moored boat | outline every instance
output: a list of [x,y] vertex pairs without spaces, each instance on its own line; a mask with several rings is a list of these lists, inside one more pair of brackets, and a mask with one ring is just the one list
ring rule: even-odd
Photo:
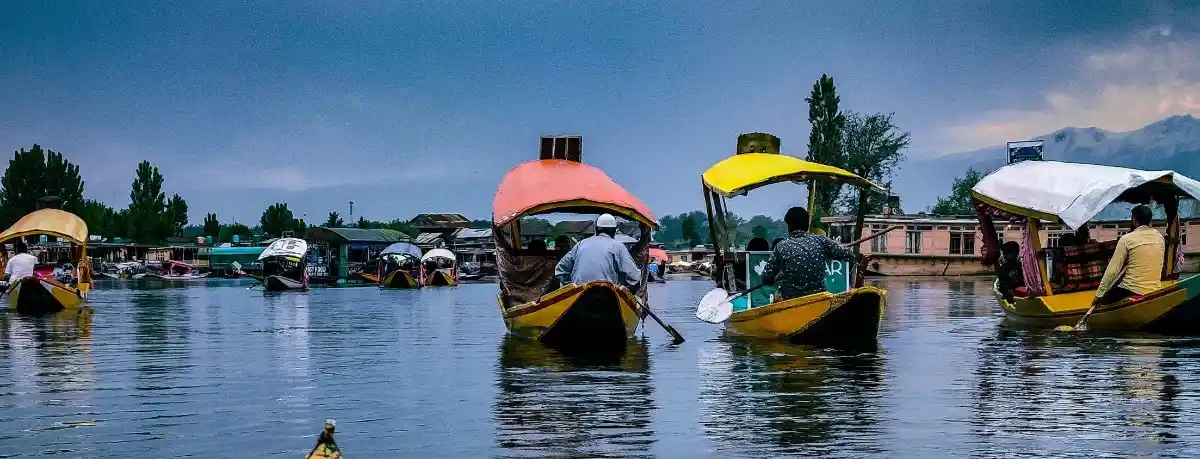
[[657,272],[651,272],[649,277],[652,282],[665,283],[666,279],[665,276],[667,272],[667,264],[669,258],[665,250],[653,247],[649,249],[650,263],[657,265]]
[[[770,251],[739,250],[733,247],[733,238],[726,230],[726,199],[747,194],[754,189],[781,182],[809,182],[810,190],[822,183],[842,183],[866,189],[880,189],[877,185],[852,173],[835,167],[806,161],[779,153],[779,138],[768,134],[754,133],[739,135],[736,154],[716,164],[703,173],[704,196],[709,223],[710,239],[714,241],[715,257],[709,269],[698,267],[694,271],[710,275],[718,287],[728,293],[749,293],[732,301],[732,313],[713,322],[723,321],[727,330],[736,335],[777,339],[798,343],[838,346],[854,346],[875,343],[886,300],[886,291],[863,285],[863,273],[857,269],[863,263],[848,263],[835,260],[826,265],[826,292],[773,302],[773,286],[761,286],[761,267],[771,255]],[[810,192],[808,208],[812,208],[813,197]]]
[[[581,163],[580,137],[543,137],[540,159],[521,164],[509,171],[502,180],[494,198],[493,225],[500,285],[498,299],[501,315],[510,334],[551,344],[592,346],[623,343],[633,334],[645,313],[647,264],[650,233],[657,225],[648,207],[598,169]],[[565,251],[547,250],[545,242],[521,236],[521,218],[552,213],[591,214],[609,213],[636,224],[641,234],[629,250],[641,274],[636,290],[604,281],[565,285],[543,295],[543,291],[552,280],[555,267]]]
[[1168,333],[1197,334],[1200,328],[1200,276],[1180,277],[1183,259],[1181,226],[1179,220],[1179,201],[1181,197],[1200,198],[1200,182],[1173,171],[1148,171],[1100,165],[1032,160],[1007,165],[984,177],[971,191],[983,238],[984,263],[999,268],[1000,244],[995,221],[1019,224],[1022,228],[1018,258],[1024,283],[1005,295],[995,283],[995,293],[1009,322],[1038,327],[1075,326],[1091,307],[1104,269],[1116,249],[1116,241],[1084,241],[1068,247],[1045,247],[1041,235],[1047,225],[1059,224],[1074,229],[1085,225],[1113,202],[1159,205],[1166,217],[1164,263],[1161,286],[1156,290],[1112,303],[1097,305],[1085,324],[1090,328],[1116,330],[1139,330]]
[[260,255],[258,259],[263,264],[262,279],[264,290],[269,291],[304,290],[308,288],[307,262],[308,243],[302,239],[294,238],[280,238],[271,243]]
[[144,277],[170,281],[187,281],[207,278],[210,273],[198,273],[193,266],[179,261],[171,260],[164,260],[161,264],[157,273],[149,273]]
[[409,289],[420,288],[421,258],[422,254],[419,248],[411,243],[403,242],[398,242],[388,246],[381,252],[376,277],[380,286],[386,288]]
[[91,287],[92,279],[86,244],[88,233],[86,223],[76,215],[60,210],[47,208],[27,214],[0,235],[0,243],[35,235],[51,236],[72,243],[74,260],[68,273],[60,278],[44,267],[37,268],[33,276],[11,280],[4,294],[8,297],[9,307],[20,313],[31,314],[50,313],[81,308]]
[[457,274],[456,257],[454,253],[446,249],[436,248],[424,254],[421,260],[421,280],[423,285],[428,286],[452,286],[457,284]]
[[136,261],[132,261],[108,265],[108,269],[98,274],[110,279],[127,280],[134,280],[144,278],[147,272],[144,264]]

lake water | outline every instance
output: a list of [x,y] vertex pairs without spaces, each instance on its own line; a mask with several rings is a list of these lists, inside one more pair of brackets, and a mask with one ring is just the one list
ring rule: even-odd
[[1200,456],[1199,340],[1133,335],[1103,336],[1008,329],[984,279],[890,279],[875,281],[889,290],[889,304],[877,349],[852,353],[725,338],[720,327],[692,319],[692,305],[711,285],[697,280],[652,285],[651,305],[689,339],[678,347],[653,323],[616,358],[568,358],[534,343],[506,337],[491,283],[415,291],[383,291],[373,288],[319,289],[306,293],[265,294],[244,281],[215,280],[177,287],[104,285],[89,299],[96,312],[89,328],[71,321],[0,314],[0,457],[195,457],[300,458],[311,448],[325,418],[337,419],[337,439],[348,458],[593,457],[1190,457]]

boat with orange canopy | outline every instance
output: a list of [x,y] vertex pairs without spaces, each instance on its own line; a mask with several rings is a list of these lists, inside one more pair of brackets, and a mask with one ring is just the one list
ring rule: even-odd
[[649,250],[650,259],[652,264],[657,265],[657,277],[653,272],[651,273],[652,281],[661,283],[666,281],[665,275],[667,271],[667,265],[669,258],[665,250],[658,247],[651,247]]
[[[649,257],[650,232],[658,226],[648,207],[600,170],[581,162],[581,137],[542,137],[540,159],[524,163],[510,170],[502,180],[494,198],[493,225],[500,285],[498,300],[503,319],[511,334],[552,344],[583,344],[622,343],[632,335],[645,314],[647,268]],[[565,285],[543,296],[543,291],[552,279],[556,265],[565,252],[550,250],[521,235],[521,218],[553,213],[598,215],[608,213],[637,226],[640,236],[629,250],[642,275],[635,292],[623,286],[604,281]]]

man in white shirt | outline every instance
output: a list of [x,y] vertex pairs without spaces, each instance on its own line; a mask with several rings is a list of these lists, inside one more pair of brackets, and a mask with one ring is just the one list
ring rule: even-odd
[[37,263],[37,258],[27,253],[28,249],[24,241],[18,239],[14,244],[16,254],[8,262],[5,267],[5,274],[3,280],[12,283],[34,275],[34,270]]

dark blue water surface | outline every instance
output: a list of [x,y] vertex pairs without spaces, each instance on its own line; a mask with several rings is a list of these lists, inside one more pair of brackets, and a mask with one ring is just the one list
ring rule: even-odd
[[1140,335],[1099,336],[1008,329],[985,280],[887,279],[876,282],[889,289],[889,305],[877,349],[837,351],[723,337],[722,328],[692,319],[693,305],[711,284],[684,280],[652,286],[651,305],[689,339],[678,347],[653,323],[618,356],[564,356],[541,345],[507,337],[496,305],[494,283],[398,292],[367,288],[319,289],[304,293],[266,294],[239,281],[213,280],[185,285],[103,283],[89,300],[95,312],[89,327],[68,318],[26,318],[0,312],[0,457],[304,457],[326,417],[338,420],[338,442],[349,458],[584,457],[1195,457],[1200,455],[1197,389],[1200,385],[1200,341]]

